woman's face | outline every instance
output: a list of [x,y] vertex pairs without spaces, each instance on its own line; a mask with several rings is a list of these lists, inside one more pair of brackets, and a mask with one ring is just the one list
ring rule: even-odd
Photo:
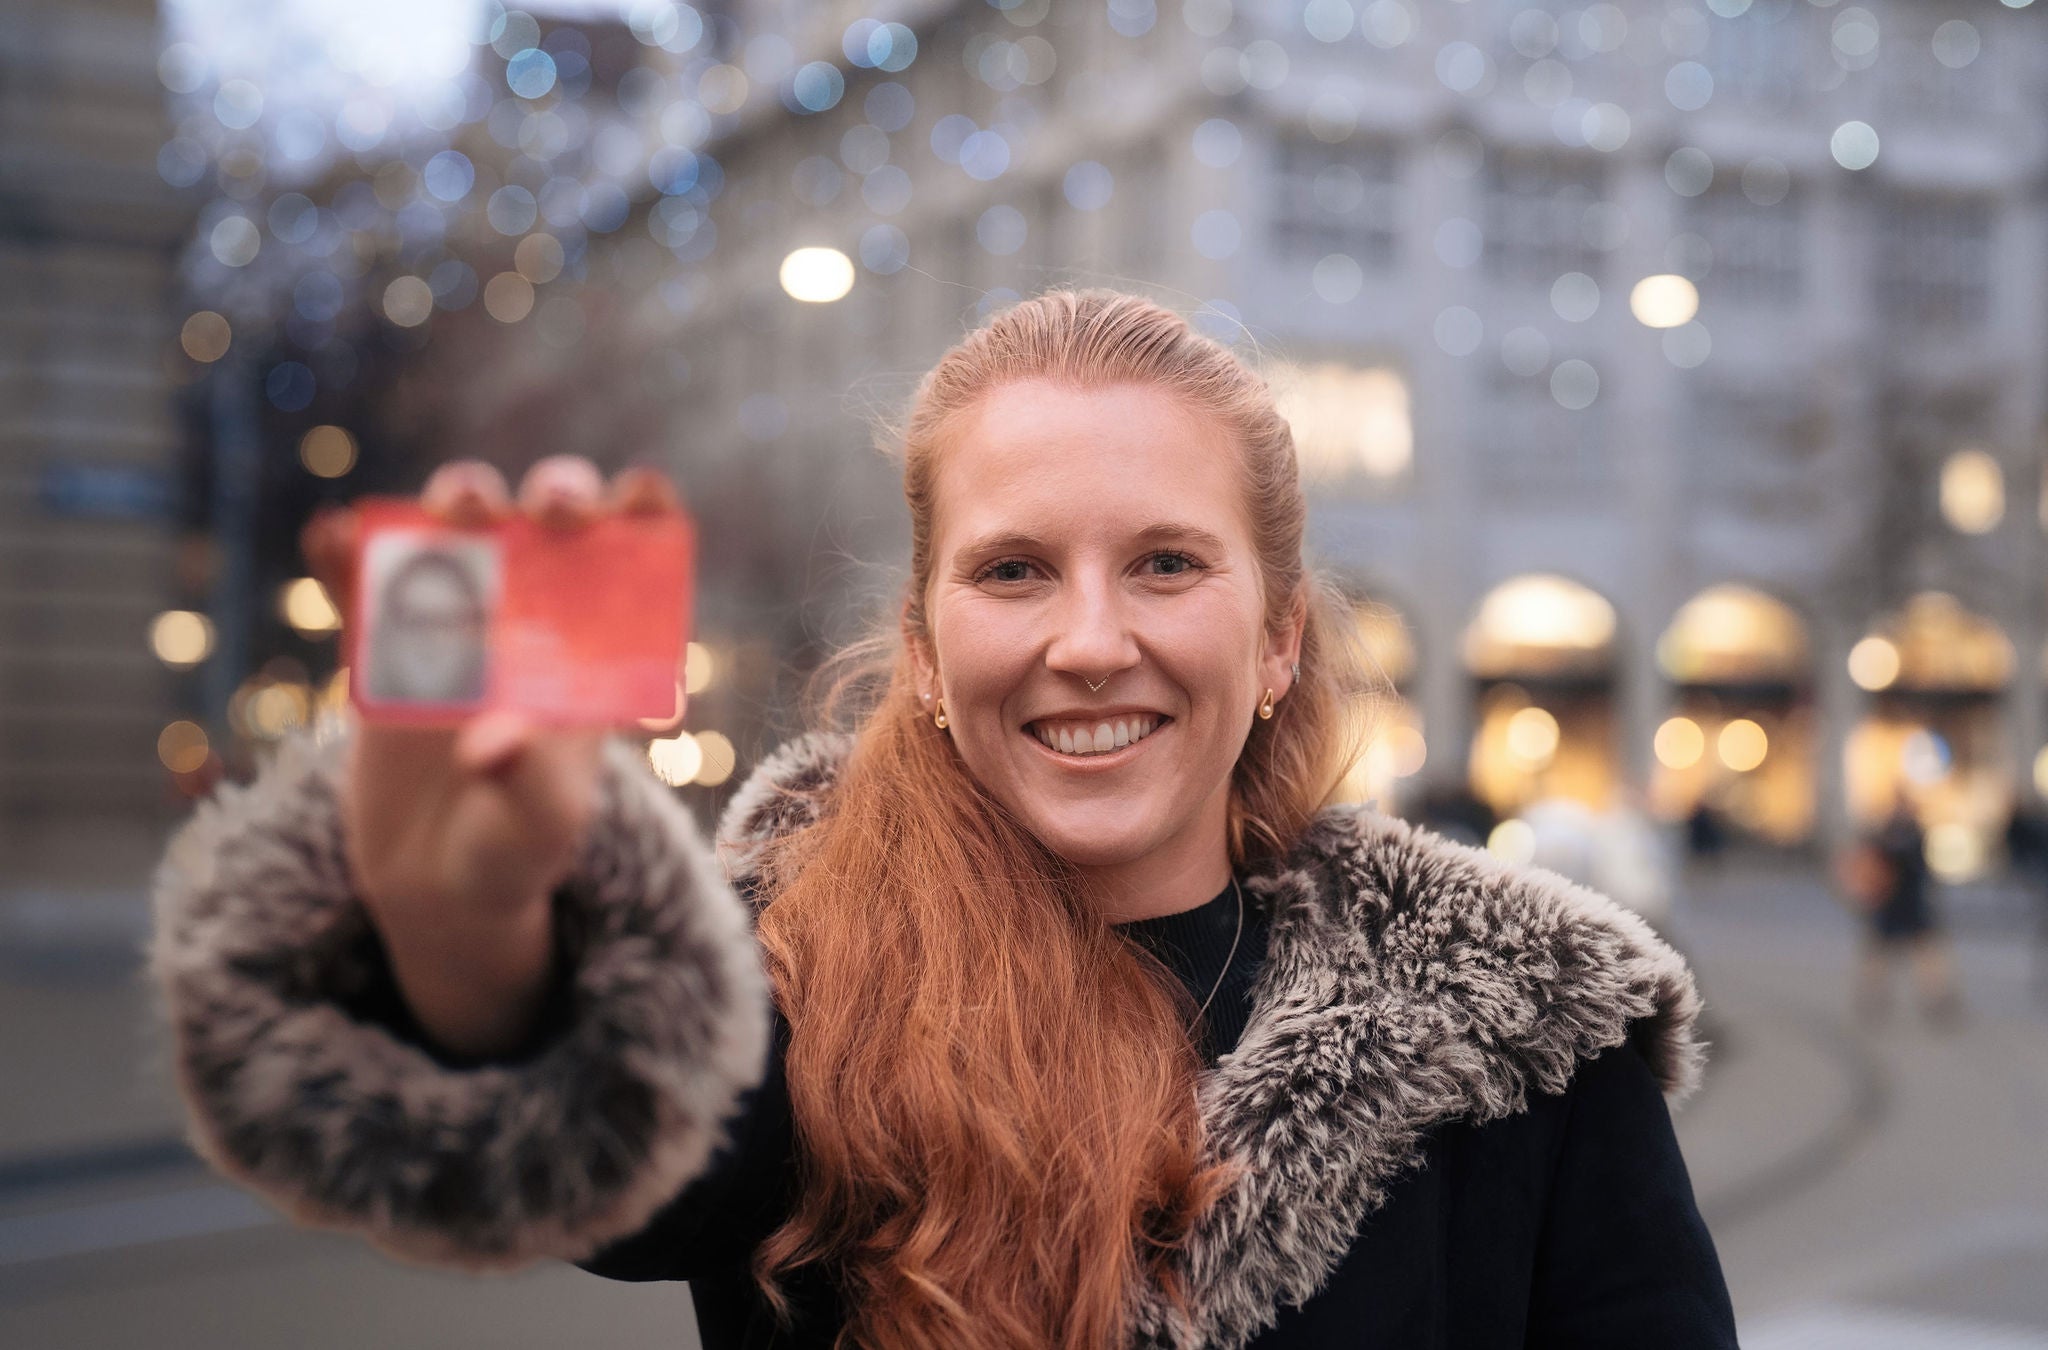
[[961,422],[940,457],[934,484],[933,561],[926,599],[931,647],[918,650],[924,691],[943,698],[951,734],[969,771],[1050,849],[1090,872],[1205,871],[1209,885],[1223,882],[1229,780],[1266,688],[1284,696],[1300,639],[1298,622],[1281,639],[1270,639],[1236,447],[1167,392],[1133,383],[1082,392],[1035,379],[996,388]]

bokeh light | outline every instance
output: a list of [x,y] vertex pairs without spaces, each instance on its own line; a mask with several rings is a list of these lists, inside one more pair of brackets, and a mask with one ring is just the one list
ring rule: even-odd
[[230,347],[232,332],[229,322],[223,315],[211,310],[202,310],[190,316],[180,329],[180,346],[193,361],[211,363],[223,358]]
[[182,669],[198,665],[210,655],[214,645],[214,627],[206,615],[191,610],[169,610],[158,615],[150,625],[149,640],[152,651],[165,665]]
[[1965,534],[1984,534],[1994,530],[2003,518],[2005,510],[2004,474],[1998,460],[1987,451],[1974,447],[1957,450],[1945,460],[1941,469],[1939,490],[1942,515],[1953,528]]
[[855,275],[851,259],[841,251],[829,247],[812,246],[795,249],[785,256],[779,268],[778,278],[783,291],[794,299],[809,303],[829,303],[841,299],[851,290]]
[[300,439],[299,454],[302,465],[315,476],[330,479],[345,476],[356,464],[358,453],[356,440],[346,429],[335,425],[323,424],[309,429]]
[[1702,728],[1693,719],[1676,715],[1662,723],[1654,735],[1653,750],[1659,762],[1673,770],[1689,769],[1699,762],[1704,755],[1706,740]]
[[1769,753],[1769,738],[1761,725],[1750,718],[1736,718],[1723,725],[1716,737],[1716,753],[1722,764],[1734,772],[1745,773],[1755,769],[1763,763]]
[[1648,276],[1637,282],[1630,294],[1630,311],[1639,322],[1652,329],[1672,329],[1691,322],[1698,312],[1699,294],[1693,282],[1681,275],[1667,273]]
[[300,577],[289,582],[279,591],[279,612],[286,622],[302,636],[318,638],[330,635],[340,628],[342,621],[325,588],[315,577]]
[[647,753],[651,767],[663,783],[675,787],[687,786],[695,779],[705,762],[704,752],[696,737],[687,732],[680,732],[676,736],[657,738],[649,742]]
[[1859,688],[1873,693],[1889,688],[1898,678],[1901,667],[1901,655],[1896,645],[1884,636],[1869,635],[1855,643],[1848,656],[1848,670],[1852,680]]
[[171,722],[161,730],[157,743],[158,758],[164,767],[174,773],[193,773],[206,764],[211,750],[209,739],[204,729],[194,722],[182,719]]

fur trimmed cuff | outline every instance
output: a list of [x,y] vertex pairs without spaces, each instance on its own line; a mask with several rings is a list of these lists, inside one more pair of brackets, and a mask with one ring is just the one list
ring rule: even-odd
[[388,1027],[352,1015],[347,995],[375,983],[382,952],[346,875],[337,780],[349,733],[290,736],[250,785],[223,784],[173,836],[153,878],[155,932],[150,961],[175,1038],[175,1063],[194,1146],[215,1166],[309,1225],[355,1231],[394,1256],[475,1270],[512,1268],[545,1257],[576,1260],[639,1228],[704,1167],[740,1094],[759,1080],[768,1056],[768,991],[746,915],[688,813],[621,736],[607,737],[599,807],[573,872],[556,894],[580,948],[567,978],[565,1019],[545,1045],[523,1062],[452,1068]]

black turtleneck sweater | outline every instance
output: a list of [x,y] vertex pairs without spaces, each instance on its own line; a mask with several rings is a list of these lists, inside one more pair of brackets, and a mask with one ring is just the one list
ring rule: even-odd
[[1159,960],[1187,990],[1197,1009],[1209,999],[1208,1012],[1195,1030],[1205,1063],[1212,1064],[1238,1042],[1251,1012],[1251,990],[1265,955],[1268,930],[1262,911],[1235,882],[1192,910],[1119,924],[1118,930]]

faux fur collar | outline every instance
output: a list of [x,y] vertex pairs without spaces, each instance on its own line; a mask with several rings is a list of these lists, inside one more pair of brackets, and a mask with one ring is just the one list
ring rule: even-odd
[[[1322,811],[1289,856],[1251,869],[1243,883],[1268,914],[1272,934],[1244,1035],[1199,1085],[1211,1154],[1249,1164],[1196,1230],[1184,1254],[1192,1317],[1174,1315],[1159,1290],[1147,1290],[1133,1316],[1141,1337],[1153,1345],[1236,1347],[1319,1289],[1396,1178],[1419,1161],[1425,1133],[1452,1119],[1490,1120],[1524,1110],[1531,1092],[1563,1090],[1579,1061],[1625,1040],[1634,1041],[1674,1103],[1696,1088],[1705,1056],[1694,1030],[1700,1002],[1684,961],[1633,912],[1552,872],[1506,866],[1492,856],[1360,806]],[[814,818],[852,742],[847,737],[812,734],[787,744],[757,768],[730,802],[717,831],[729,875],[738,883],[753,875],[763,843]]]

